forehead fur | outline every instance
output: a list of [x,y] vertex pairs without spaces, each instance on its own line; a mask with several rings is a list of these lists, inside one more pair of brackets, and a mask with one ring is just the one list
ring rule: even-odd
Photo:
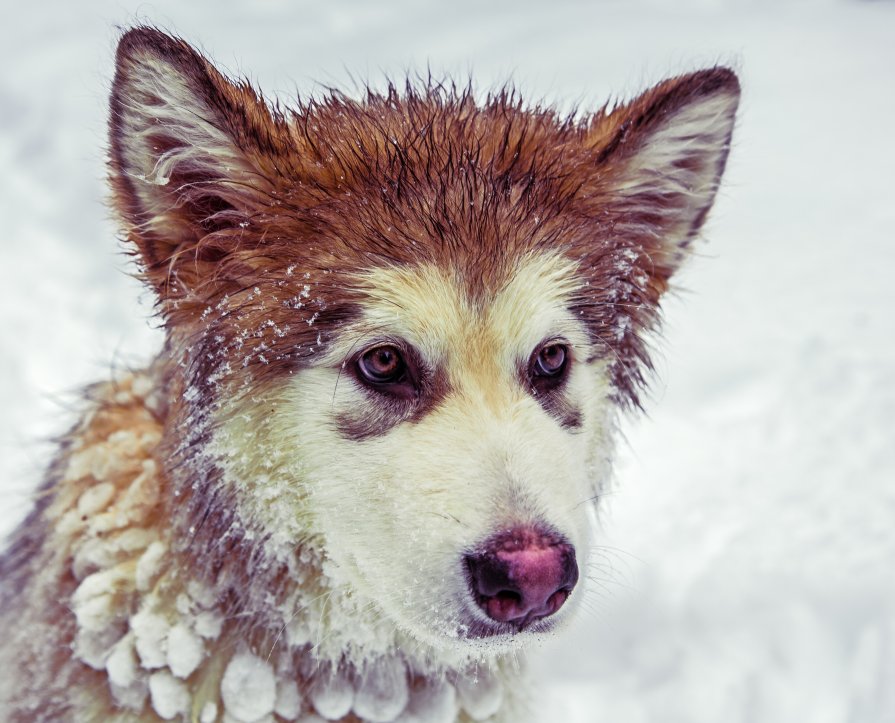
[[[575,265],[558,253],[531,254],[516,261],[504,283],[484,304],[472,297],[462,276],[455,271],[432,265],[383,267],[364,272],[356,283],[367,292],[360,321],[349,329],[350,333],[343,344],[354,343],[356,338],[375,339],[382,336],[397,336],[418,347],[428,361],[433,364],[472,359],[484,366],[489,360],[479,358],[482,354],[510,368],[529,355],[536,345],[551,337],[580,335],[581,324],[570,330],[568,303],[582,282],[577,278]],[[338,355],[343,352],[338,348],[333,350]]]
[[478,100],[470,88],[428,80],[351,99],[338,92],[285,109],[270,105],[246,82],[227,79],[186,43],[149,28],[135,28],[119,44],[110,120],[110,170],[117,207],[142,261],[144,276],[158,293],[163,316],[195,380],[244,366],[257,376],[286,372],[313,359],[343,323],[356,318],[365,293],[357,272],[377,268],[437,268],[461,281],[472,304],[487,306],[524,258],[547,252],[564,256],[580,284],[567,301],[612,362],[620,399],[633,399],[648,360],[641,334],[654,324],[660,297],[687,244],[702,223],[724,165],[739,87],[732,72],[719,67],[665,81],[631,103],[578,120],[524,104],[515,92],[503,89]]
[[[213,264],[213,272],[198,271],[204,293],[179,299],[174,315],[188,322],[198,316],[209,323],[215,345],[236,335],[240,363],[265,366],[267,372],[314,355],[340,323],[355,317],[368,289],[357,269],[438,269],[458,282],[473,305],[487,306],[518,269],[520,260],[532,257],[564,258],[563,271],[578,292],[567,299],[611,354],[617,311],[638,295],[620,298],[615,276],[625,276],[639,260],[620,240],[607,237],[601,221],[588,212],[596,153],[586,142],[586,128],[545,109],[527,109],[511,91],[499,92],[477,105],[470,90],[430,83],[423,86],[408,85],[402,95],[392,86],[385,95],[371,93],[361,102],[337,94],[303,105],[275,121],[285,124],[269,152],[283,161],[265,182],[271,189],[262,204],[249,208],[238,228],[239,248],[222,258],[213,252],[235,233],[232,226],[206,233],[192,264]],[[597,278],[597,284],[585,284],[586,277]],[[594,294],[610,294],[598,302]]]
[[372,271],[406,269],[418,279],[452,278],[472,306],[486,307],[528,258],[549,258],[567,277],[560,283],[565,292],[583,285],[570,251],[576,242],[592,247],[597,234],[592,222],[570,207],[595,159],[584,142],[584,129],[548,110],[527,109],[513,93],[504,90],[477,106],[470,89],[429,83],[421,86],[408,84],[402,95],[393,86],[383,96],[370,92],[362,102],[336,94],[301,106],[275,119],[283,132],[267,139],[274,147],[266,151],[280,159],[276,172],[264,181],[271,189],[264,204],[250,209],[239,226],[239,248],[220,259],[209,253],[234,232],[231,226],[206,234],[194,264],[214,263],[214,271],[204,275],[203,294],[179,299],[175,315],[187,321],[197,316],[208,324],[211,349],[199,359],[200,376],[208,373],[210,356],[223,357],[221,341],[237,338],[238,362],[255,367],[260,360],[264,372],[301,362],[325,346],[337,326],[356,317],[371,290]]
[[456,268],[464,278],[491,289],[502,282],[508,259],[517,259],[528,250],[560,244],[556,221],[591,174],[594,157],[585,144],[585,129],[547,110],[526,108],[510,90],[490,95],[478,106],[470,89],[430,83],[418,87],[409,83],[401,94],[392,86],[385,95],[370,92],[362,102],[337,95],[301,107],[294,120],[302,151],[312,162],[305,165],[318,227],[364,251],[369,263],[423,262]]

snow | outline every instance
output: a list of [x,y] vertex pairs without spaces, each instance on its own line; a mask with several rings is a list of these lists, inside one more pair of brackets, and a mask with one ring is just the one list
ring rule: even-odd
[[204,647],[201,638],[188,627],[185,623],[181,622],[173,626],[168,633],[167,642],[167,664],[172,673],[179,678],[188,678],[204,658]]
[[217,705],[213,702],[209,701],[203,705],[203,707],[200,713],[200,723],[214,723],[217,718]]
[[227,714],[234,719],[243,723],[254,723],[273,712],[276,700],[276,680],[272,665],[247,651],[242,651],[235,654],[228,664],[221,682],[221,695]]
[[356,691],[353,708],[354,713],[360,718],[375,723],[390,723],[405,709],[409,695],[407,683],[407,673],[402,660],[391,657],[387,657],[368,667],[361,679]]
[[112,592],[122,580],[121,570],[113,569],[90,574],[82,580],[71,599],[71,610],[75,617],[77,631],[73,654],[95,670],[102,670],[105,666],[105,658],[108,650],[125,632],[125,622],[116,614]]
[[106,660],[105,668],[112,684],[124,688],[128,687],[136,681],[138,676],[138,663],[134,648],[134,643],[132,635],[126,635],[120,639],[112,649]]
[[77,632],[74,649],[75,655],[88,665],[98,670],[104,668],[104,657],[109,644],[115,641],[117,632],[110,624],[113,618],[112,595],[100,595],[84,600],[78,600],[73,607],[77,625]]
[[130,618],[130,626],[135,638],[135,646],[142,666],[148,670],[167,666],[167,636],[170,629],[170,623],[163,615],[151,611],[148,605]]
[[296,719],[300,713],[302,700],[298,687],[295,681],[281,678],[277,680],[276,698],[274,712],[283,719],[291,721]]
[[169,720],[186,713],[189,709],[191,698],[185,683],[172,676],[170,672],[163,670],[152,674],[149,679],[149,685],[152,707],[161,718]]
[[453,723],[456,719],[458,707],[456,692],[454,686],[444,680],[433,679],[420,682],[411,690],[408,704],[404,713],[396,719],[396,723]]
[[78,501],[78,513],[83,516],[88,516],[105,509],[114,496],[116,489],[112,483],[107,482],[103,482],[88,488],[80,497]]
[[223,618],[219,615],[211,611],[200,611],[195,617],[195,631],[202,637],[208,639],[215,639],[220,635],[223,623]]
[[490,674],[486,669],[482,668],[473,675],[467,676],[459,676],[456,682],[456,691],[462,708],[472,720],[479,721],[485,720],[496,713],[500,708],[503,698],[503,690],[501,682],[496,676]]
[[[0,78],[0,208],[4,224],[0,266],[8,271],[0,290],[0,462],[4,482],[0,526],[8,530],[23,515],[51,447],[42,441],[65,430],[75,418],[74,390],[117,367],[142,364],[160,344],[149,296],[130,278],[103,201],[105,112],[116,24],[155,21],[195,40],[232,71],[244,70],[274,96],[315,89],[314,81],[348,88],[347,70],[373,81],[411,66],[474,75],[482,88],[511,76],[527,97],[594,108],[611,94],[628,94],[669,73],[720,61],[737,64],[744,84],[743,106],[726,182],[697,255],[679,280],[687,292],[669,299],[650,416],[626,423],[614,490],[604,498],[602,530],[588,573],[591,589],[574,623],[532,652],[540,720],[713,723],[814,721],[880,723],[895,719],[895,484],[895,448],[890,435],[895,414],[895,356],[891,176],[895,153],[892,141],[895,3],[838,0],[687,0],[670,5],[648,0],[614,3],[457,2],[448,14],[409,0],[377,3],[234,2],[190,3],[98,0],[76,3],[18,4],[0,30],[0,52],[11,71]],[[165,666],[167,626],[131,621],[143,665]],[[154,674],[153,702],[176,704],[177,678],[165,670]],[[85,596],[80,615],[100,623],[102,616],[97,595]],[[83,501],[88,506],[103,505],[101,489]]]
[[309,698],[316,711],[325,718],[332,720],[337,720],[346,715],[351,711],[354,698],[354,690],[349,680],[338,672],[330,676],[318,675],[309,690]]
[[161,566],[166,549],[164,543],[158,541],[154,541],[147,547],[146,551],[142,554],[137,563],[136,570],[135,583],[138,591],[145,592],[149,590],[155,578],[161,570]]

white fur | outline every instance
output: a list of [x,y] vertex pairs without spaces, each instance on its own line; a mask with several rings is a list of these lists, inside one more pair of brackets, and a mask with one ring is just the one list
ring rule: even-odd
[[[168,534],[139,536],[124,549],[123,533],[100,539],[95,533],[138,520],[158,493],[150,464],[114,498],[102,484],[115,475],[138,440],[120,432],[102,446],[86,448],[69,461],[68,477],[81,478],[88,470],[96,481],[62,520],[85,539],[74,544],[76,559],[91,549],[73,603],[78,629],[75,657],[107,675],[112,698],[123,710],[152,710],[165,719],[190,709],[212,721],[220,710],[226,720],[243,720],[276,708],[283,719],[311,709],[332,721],[351,711],[369,720],[449,721],[461,710],[474,720],[516,721],[523,692],[516,654],[534,636],[530,632],[475,640],[465,637],[467,620],[487,620],[472,599],[462,565],[464,553],[494,533],[519,523],[540,522],[552,526],[575,546],[581,568],[586,570],[594,495],[604,481],[613,421],[605,362],[593,360],[585,328],[567,310],[569,296],[577,290],[576,266],[559,255],[544,254],[522,259],[504,287],[486,307],[475,307],[452,272],[426,267],[364,271],[356,281],[369,293],[362,319],[343,329],[331,350],[312,367],[250,395],[239,396],[219,410],[217,435],[208,452],[226,472],[222,483],[234,491],[243,530],[273,532],[263,548],[270,560],[289,560],[294,589],[285,599],[273,600],[264,589],[251,590],[252,606],[283,631],[269,648],[249,650],[229,645],[221,652],[226,597],[187,578],[188,572],[170,564]],[[430,364],[446,369],[451,391],[422,419],[397,425],[383,435],[360,441],[345,438],[334,423],[341,411],[362,409],[370,400],[342,366],[351,354],[386,337],[413,344]],[[583,403],[583,428],[568,431],[539,405],[520,381],[517,369],[545,339],[563,338],[573,349],[569,396]],[[305,696],[293,689],[297,673],[290,661],[294,650],[303,651]],[[560,624],[584,593],[578,588],[556,617]],[[82,522],[78,507],[93,510],[89,523]],[[297,542],[305,545],[298,560],[292,557]],[[165,590],[182,589],[173,601]]]
[[[216,445],[232,486],[239,490],[243,514],[274,534],[272,545],[289,546],[309,529],[322,541],[325,571],[333,591],[328,600],[330,624],[311,633],[323,657],[361,648],[360,658],[388,654],[400,643],[446,664],[513,650],[524,642],[526,634],[491,638],[476,643],[465,638],[466,618],[487,620],[471,599],[462,566],[463,553],[498,531],[519,524],[539,522],[553,526],[575,546],[583,568],[587,565],[589,501],[603,482],[612,423],[605,362],[584,363],[591,353],[584,326],[567,312],[567,299],[577,286],[574,264],[553,254],[524,259],[506,286],[484,310],[475,308],[451,273],[433,267],[381,269],[362,274],[359,281],[369,292],[362,320],[343,330],[327,356],[271,392],[232,409]],[[345,439],[335,427],[338,413],[369,405],[365,392],[343,367],[350,353],[396,337],[413,345],[430,365],[446,369],[451,387],[449,395],[421,420],[398,425],[384,435],[361,441]],[[517,369],[545,339],[562,337],[574,347],[569,396],[585,404],[583,430],[566,430],[537,403],[519,381]],[[574,592],[568,608],[572,608],[581,591]]]

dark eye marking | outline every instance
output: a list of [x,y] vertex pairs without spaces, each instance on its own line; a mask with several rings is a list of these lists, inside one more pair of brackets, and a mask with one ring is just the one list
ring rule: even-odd
[[420,391],[420,369],[414,355],[402,350],[397,344],[378,344],[363,351],[351,362],[354,375],[360,384],[373,391],[384,396],[407,400],[417,397]]
[[569,354],[567,346],[561,343],[550,343],[540,348],[538,352],[534,355],[531,367],[533,376],[541,378],[557,378],[564,374]]
[[536,393],[541,394],[554,390],[562,386],[568,375],[572,355],[569,345],[561,341],[547,341],[540,346],[532,353],[528,366],[528,377],[530,385]]
[[565,386],[573,361],[573,353],[570,345],[563,340],[554,339],[545,341],[534,350],[523,373],[525,383],[536,400],[546,412],[555,418],[565,429],[576,429],[582,426],[581,412],[565,392]]
[[377,385],[397,383],[404,374],[406,367],[400,351],[396,347],[389,345],[382,345],[364,352],[357,361],[357,367],[362,378],[368,383]]
[[344,437],[358,441],[383,435],[402,422],[414,422],[421,419],[442,401],[450,389],[444,370],[429,367],[411,345],[399,340],[382,340],[372,344],[345,361],[345,369],[366,394],[363,402],[338,414],[335,420],[337,428]]

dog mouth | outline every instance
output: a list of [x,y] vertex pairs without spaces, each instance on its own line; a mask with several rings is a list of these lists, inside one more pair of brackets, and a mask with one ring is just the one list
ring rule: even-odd
[[477,611],[468,610],[466,616],[466,622],[460,626],[460,633],[463,638],[472,641],[477,641],[493,639],[500,639],[508,642],[519,641],[530,636],[550,633],[556,626],[557,618],[546,618],[533,616],[517,622],[499,622],[481,615],[481,606],[479,602]]

